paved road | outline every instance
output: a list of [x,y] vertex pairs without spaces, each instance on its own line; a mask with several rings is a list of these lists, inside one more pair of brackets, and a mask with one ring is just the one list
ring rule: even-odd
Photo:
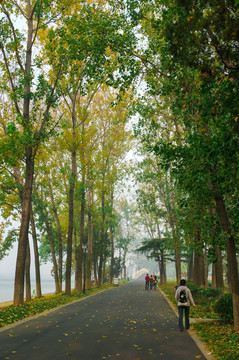
[[199,359],[204,360],[206,359],[187,332],[179,332],[177,325],[177,318],[165,299],[158,290],[145,291],[143,280],[133,281],[117,288],[111,289],[58,309],[48,314],[26,322],[0,332],[0,359],[29,360],[66,360],[70,359],[79,360],[100,360],[104,359],[119,360],[184,360]]

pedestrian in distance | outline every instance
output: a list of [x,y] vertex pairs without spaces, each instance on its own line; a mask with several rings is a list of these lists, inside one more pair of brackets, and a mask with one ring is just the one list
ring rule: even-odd
[[145,290],[148,290],[149,288],[149,284],[150,278],[148,274],[146,274],[145,279]]
[[157,281],[157,277],[155,274],[154,279],[154,290],[158,289],[157,288],[157,284],[158,280]]
[[179,330],[182,331],[184,330],[183,319],[183,313],[185,313],[185,328],[187,331],[190,327],[189,317],[190,309],[190,304],[191,304],[195,307],[196,307],[190,290],[186,285],[186,281],[187,280],[183,279],[180,281],[180,285],[177,289],[175,294],[175,298],[177,302],[178,307],[179,319]]
[[150,282],[149,280],[150,286],[150,290],[152,290],[154,286],[154,282],[155,283],[153,275],[150,276]]

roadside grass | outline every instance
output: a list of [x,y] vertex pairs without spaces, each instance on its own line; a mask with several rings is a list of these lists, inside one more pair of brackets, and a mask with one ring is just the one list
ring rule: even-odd
[[108,284],[104,284],[103,286],[99,287],[94,286],[90,289],[85,291],[85,293],[73,290],[69,296],[64,293],[56,294],[40,297],[42,298],[34,298],[32,301],[26,302],[22,305],[12,305],[4,307],[0,309],[0,328],[11,324],[21,320],[41,313],[48,310],[53,309],[59,306],[73,302],[85,297],[92,295],[98,292],[112,288],[112,285]]
[[[197,288],[188,282],[187,286],[191,289],[192,295],[197,306],[190,308],[190,318],[195,318],[203,320],[191,324],[191,326],[197,333],[201,340],[205,342],[213,355],[219,360],[234,360],[239,359],[239,332],[235,332],[233,325],[229,322],[225,322],[224,320],[220,319],[219,315],[214,312],[212,308],[212,303],[217,299],[212,296],[212,292]],[[176,301],[174,295],[174,290],[175,284],[171,283],[158,286],[164,293],[166,295],[177,311]],[[211,319],[211,321],[205,321],[202,319]],[[217,295],[219,296],[220,290]]]

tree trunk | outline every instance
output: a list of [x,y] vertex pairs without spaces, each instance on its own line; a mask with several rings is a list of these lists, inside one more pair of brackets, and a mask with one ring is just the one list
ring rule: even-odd
[[79,261],[77,263],[78,268],[77,271],[78,275],[77,284],[77,289],[78,291],[82,291],[82,283],[83,271],[82,267],[83,261],[83,254],[82,245],[84,244],[84,240],[85,220],[85,188],[84,190],[85,184],[85,177],[82,173],[83,176],[81,184],[81,202],[80,221],[80,243],[78,246],[77,252],[79,259]]
[[59,280],[60,292],[62,292],[62,281],[63,273],[62,275],[63,267],[62,265],[63,261],[63,239],[61,226],[60,221],[58,214],[57,207],[56,208],[54,197],[52,188],[50,180],[48,176],[47,174],[47,176],[49,185],[51,201],[52,203],[53,210],[55,217],[57,225],[58,245],[59,250],[58,255],[58,268]]
[[46,227],[47,232],[49,240],[51,251],[53,263],[53,271],[55,283],[55,291],[56,293],[60,293],[60,288],[58,272],[58,267],[55,252],[54,245],[52,237],[52,235],[49,223],[46,217],[47,216],[44,216],[44,220]]
[[32,156],[32,150],[30,147],[27,151],[26,162],[26,169],[25,182],[23,191],[22,206],[22,213],[19,238],[18,247],[15,276],[14,295],[14,305],[20,305],[24,303],[24,285],[25,265],[28,236],[29,225],[31,204],[31,198],[33,181],[34,165],[34,160]]
[[26,301],[31,301],[31,289],[30,272],[30,268],[31,260],[30,253],[29,238],[27,244],[26,261],[26,265],[25,263],[26,269],[25,273],[26,285]]
[[68,295],[72,294],[71,293],[71,274],[72,252],[72,244],[73,232],[74,210],[74,191],[75,187],[76,167],[76,153],[74,150],[71,155],[71,174],[70,183],[69,196],[68,225],[67,249],[66,270],[66,274],[65,279],[66,277],[65,286],[65,293]]
[[221,222],[222,228],[224,232],[227,237],[226,245],[227,253],[228,265],[230,277],[231,286],[233,302],[234,326],[236,331],[239,331],[239,279],[236,252],[235,240],[232,232],[230,227],[229,220],[223,198],[222,197],[218,190],[217,184],[213,181],[213,187],[215,194],[215,198],[217,211]]
[[194,284],[200,287],[204,287],[205,282],[204,279],[204,258],[201,241],[200,234],[198,230],[195,235],[195,242],[194,261],[193,278]]
[[95,284],[98,288],[99,287],[99,283],[97,273],[98,273],[97,264],[97,259],[94,259],[94,274]]
[[205,245],[204,250],[204,287],[207,288],[208,288],[208,269],[207,254],[207,249]]
[[215,245],[214,249],[215,249],[216,258],[215,269],[215,276],[216,288],[219,288],[224,289],[223,272],[222,254],[220,249],[218,245]]
[[92,219],[91,208],[92,204],[91,197],[91,191],[89,188],[88,195],[88,257],[86,275],[86,288],[89,289],[91,288],[91,278],[92,260],[93,245],[92,232]]
[[188,257],[188,264],[187,275],[187,279],[189,280],[193,280],[193,252],[191,252],[191,253]]
[[75,264],[75,288],[77,291],[81,291],[79,289],[79,269],[80,265],[79,248],[79,244],[77,244],[77,233],[75,228],[74,233],[74,246]]
[[38,248],[36,231],[34,218],[32,208],[31,206],[31,211],[30,216],[32,233],[33,245],[34,250],[35,266],[36,285],[36,297],[39,298],[42,296],[41,286],[40,267],[39,255]]

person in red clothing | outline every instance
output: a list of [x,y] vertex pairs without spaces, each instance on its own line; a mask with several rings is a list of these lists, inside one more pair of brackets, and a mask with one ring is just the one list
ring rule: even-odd
[[149,284],[150,278],[148,274],[146,274],[145,279],[145,289],[148,290],[149,288]]

